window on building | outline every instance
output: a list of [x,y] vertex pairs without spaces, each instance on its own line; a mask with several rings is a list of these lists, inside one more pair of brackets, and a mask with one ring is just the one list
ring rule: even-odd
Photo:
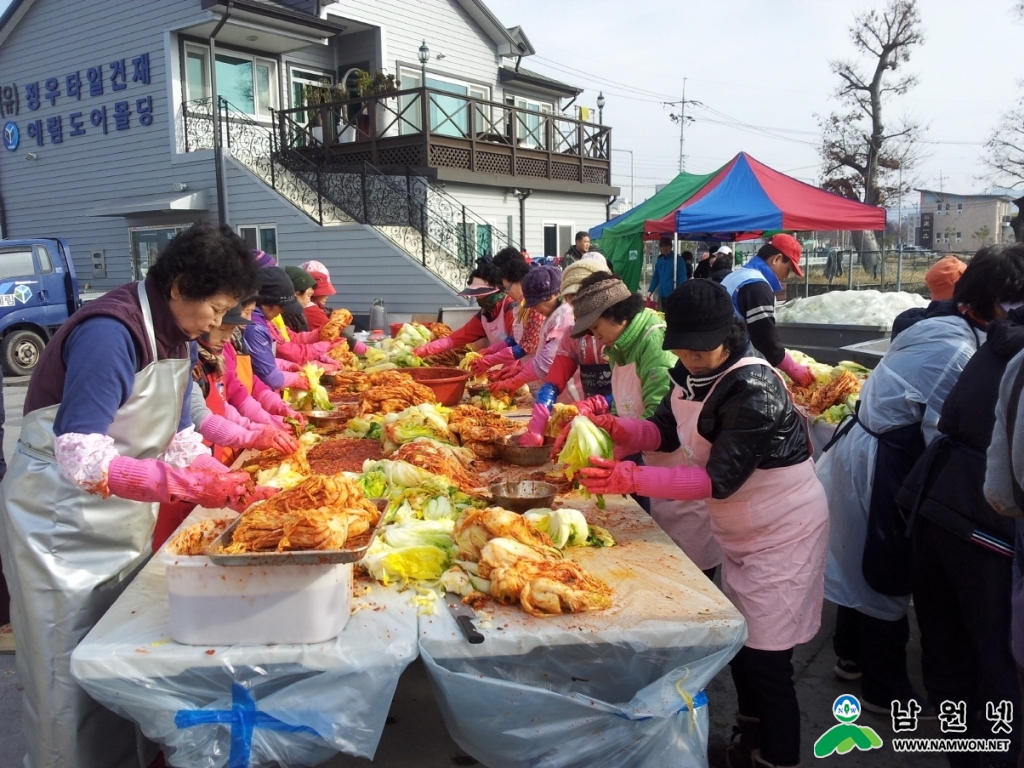
[[957,213],[957,215],[961,215],[963,212],[963,203],[957,203],[956,209]]
[[513,100],[514,105],[520,110],[516,124],[516,136],[519,145],[524,147],[545,149],[546,137],[545,125],[541,115],[553,113],[553,105],[547,102],[543,102],[516,96]]
[[[228,101],[232,107],[248,115],[264,120],[270,120],[270,110],[278,107],[278,90],[276,62],[247,54],[232,52],[218,52],[216,59],[216,74],[218,95]],[[211,75],[209,67],[209,49],[191,44],[185,46],[186,70],[186,102],[211,97]]]
[[261,250],[276,257],[278,253],[276,224],[251,224],[238,226],[238,234],[246,243],[251,250]]
[[945,205],[945,214],[948,215],[950,214],[950,203],[947,202]]
[[959,230],[957,233],[956,231],[955,239],[957,243],[961,243],[962,241],[962,234]]
[[562,256],[574,243],[574,223],[545,223],[543,227],[544,256]]
[[[426,86],[436,92],[429,94],[430,132],[437,135],[459,138],[469,138],[469,98],[487,101],[491,98],[489,88],[441,75],[426,74]],[[418,104],[410,107],[419,98],[415,95],[400,97],[399,110],[405,110],[400,132],[407,134],[419,132],[421,108]],[[422,74],[414,69],[399,69],[399,78],[402,90],[422,88]],[[478,116],[475,121],[475,131],[481,132],[486,121],[481,119],[487,108],[482,104],[478,109]]]

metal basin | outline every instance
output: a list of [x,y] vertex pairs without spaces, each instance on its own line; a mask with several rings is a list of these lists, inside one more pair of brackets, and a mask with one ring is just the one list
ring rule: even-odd
[[549,462],[551,452],[555,439],[547,436],[542,445],[535,447],[522,446],[518,444],[520,434],[505,436],[496,443],[502,460],[508,463],[519,466],[540,466]]
[[557,488],[552,484],[539,481],[519,481],[492,484],[489,489],[495,505],[521,514],[531,509],[544,508],[549,508],[557,495]]

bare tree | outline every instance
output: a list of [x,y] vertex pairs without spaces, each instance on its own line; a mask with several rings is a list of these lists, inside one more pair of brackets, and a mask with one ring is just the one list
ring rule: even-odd
[[[892,73],[909,61],[912,50],[924,41],[916,0],[890,0],[883,10],[871,10],[855,17],[849,33],[861,57],[867,60],[867,68],[854,61],[833,61],[830,66],[840,82],[835,94],[844,109],[818,119],[821,130],[822,187],[875,206],[910,191],[910,174],[920,157],[918,140],[922,126],[907,117],[898,118],[888,128],[882,118],[891,97],[905,95],[918,81],[913,74],[896,78]],[[853,236],[862,250],[876,249],[874,234],[864,233],[863,237]],[[901,168],[903,179],[902,190],[899,183]]]
[[1001,116],[999,122],[985,143],[985,162],[992,171],[991,176],[992,181],[1014,187],[1024,184],[1024,96],[1021,96],[1016,106]]

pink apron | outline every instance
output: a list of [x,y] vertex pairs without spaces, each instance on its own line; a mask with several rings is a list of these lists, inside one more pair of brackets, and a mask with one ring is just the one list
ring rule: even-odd
[[482,312],[480,317],[484,332],[488,341],[487,346],[489,346],[505,340],[511,334],[509,329],[506,328],[505,321],[506,316],[504,303],[502,303],[498,312],[494,320],[488,320]]
[[[711,531],[708,508],[703,501],[682,501],[650,498],[651,516],[663,530],[701,570],[709,570],[722,562],[722,552]],[[617,415],[626,418],[643,419],[645,410],[642,394],[642,386],[634,363],[612,366],[611,386]],[[644,463],[649,466],[676,466],[686,461],[681,448],[671,453],[643,452]]]
[[[795,466],[757,471],[728,499],[707,499],[711,529],[724,553],[722,573],[723,593],[730,599],[748,622],[747,646],[762,650],[785,650],[810,640],[820,627],[828,537],[828,507],[825,493],[815,474],[812,459]],[[712,446],[696,429],[704,402],[683,400],[675,388],[670,397],[682,449],[694,465],[706,466]],[[739,359],[726,373],[746,366],[767,364],[760,358]],[[706,401],[721,380],[721,376],[709,392]]]

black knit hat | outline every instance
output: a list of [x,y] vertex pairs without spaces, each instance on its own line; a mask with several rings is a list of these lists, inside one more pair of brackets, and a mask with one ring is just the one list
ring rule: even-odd
[[294,286],[286,271],[279,267],[267,267],[259,270],[259,290],[258,303],[262,305],[280,305],[285,313],[301,314],[304,310],[296,298]]
[[668,350],[681,349],[697,351],[706,351],[715,349],[724,343],[731,321],[737,316],[730,294],[721,285],[710,280],[695,279],[684,281],[665,301],[666,330],[662,349]]

